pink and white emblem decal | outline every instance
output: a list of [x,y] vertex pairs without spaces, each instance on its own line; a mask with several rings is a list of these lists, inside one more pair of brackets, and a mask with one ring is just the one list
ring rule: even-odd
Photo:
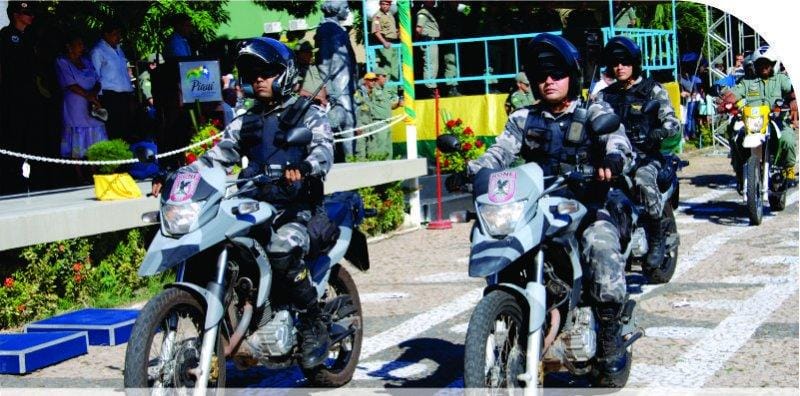
[[491,174],[488,189],[489,200],[494,203],[504,203],[510,201],[514,197],[516,189],[516,180],[517,176],[515,171],[502,171]]
[[201,178],[200,173],[179,173],[176,178],[170,193],[170,200],[176,202],[180,202],[188,200],[193,196]]

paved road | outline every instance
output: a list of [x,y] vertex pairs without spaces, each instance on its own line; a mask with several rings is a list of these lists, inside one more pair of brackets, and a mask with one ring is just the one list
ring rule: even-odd
[[[635,344],[635,357],[629,387],[740,388],[798,388],[798,193],[792,190],[785,212],[768,214],[760,227],[748,226],[740,196],[735,192],[727,158],[698,156],[690,157],[691,165],[681,173],[682,202],[677,217],[681,237],[680,260],[673,282],[660,286],[644,286],[635,297],[639,302],[639,323],[648,334]],[[458,223],[450,231],[415,231],[369,245],[374,267],[367,273],[354,273],[365,313],[365,337],[359,367],[349,388],[462,388],[463,344],[469,315],[481,295],[482,281],[466,276],[466,259],[468,252],[468,225]],[[0,376],[1,387],[120,387],[124,347],[92,347],[90,354],[25,376]],[[253,369],[229,374],[229,383],[240,386],[291,388],[305,385],[299,370],[271,371]]]

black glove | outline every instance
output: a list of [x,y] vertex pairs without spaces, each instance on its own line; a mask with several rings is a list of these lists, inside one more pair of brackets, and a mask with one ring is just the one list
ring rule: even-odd
[[611,170],[613,176],[617,176],[621,175],[624,167],[624,158],[619,154],[613,153],[615,154],[609,154],[605,156],[602,166]]
[[304,177],[308,176],[313,170],[313,168],[311,164],[306,161],[302,161],[301,163],[296,165],[294,164],[290,164],[285,167],[285,170],[298,170],[301,174]]
[[467,183],[468,179],[467,175],[463,172],[458,172],[452,174],[446,178],[445,182],[445,186],[448,192],[455,192],[462,191],[464,187]]

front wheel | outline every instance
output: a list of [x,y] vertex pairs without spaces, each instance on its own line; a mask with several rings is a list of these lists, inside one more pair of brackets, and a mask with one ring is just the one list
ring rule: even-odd
[[494,389],[513,388],[521,388],[526,385],[518,380],[518,375],[525,372],[526,321],[519,304],[513,296],[505,291],[495,290],[484,297],[477,305],[470,319],[465,344],[464,382],[465,388],[490,388]]
[[755,155],[751,155],[748,159],[745,165],[745,190],[748,214],[751,225],[761,225],[763,214],[763,200],[762,191],[761,168],[758,159]]
[[363,335],[363,314],[357,289],[355,283],[349,273],[341,265],[337,265],[332,269],[324,302],[330,303],[334,300],[343,301],[346,306],[337,308],[334,312],[330,334],[333,342],[330,348],[328,357],[321,366],[310,369],[303,369],[304,373],[314,387],[339,387],[345,385],[351,380],[357,365],[359,358]]
[[648,279],[650,284],[659,284],[669,282],[675,271],[678,260],[679,237],[673,209],[670,205],[666,205],[663,212],[660,226],[664,228],[664,242],[666,246],[665,253],[660,266],[651,269],[647,266],[643,266],[643,273]]
[[[139,315],[132,329],[125,356],[124,382],[125,388],[193,388],[199,367],[206,309],[194,295],[182,289],[169,288],[150,300]],[[207,386],[209,390],[221,390],[225,387],[226,371],[222,337],[218,335],[215,356],[212,356],[212,363]]]

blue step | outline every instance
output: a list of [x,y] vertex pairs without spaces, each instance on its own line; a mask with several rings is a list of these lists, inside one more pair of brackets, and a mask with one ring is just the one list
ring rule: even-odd
[[138,310],[88,308],[71,312],[28,324],[25,328],[25,332],[80,331],[87,332],[90,345],[118,345],[128,341],[132,327],[139,312]]
[[78,331],[60,331],[58,332],[11,334],[0,334],[0,374],[25,374],[50,365],[84,354],[88,353],[88,340],[86,332]]

